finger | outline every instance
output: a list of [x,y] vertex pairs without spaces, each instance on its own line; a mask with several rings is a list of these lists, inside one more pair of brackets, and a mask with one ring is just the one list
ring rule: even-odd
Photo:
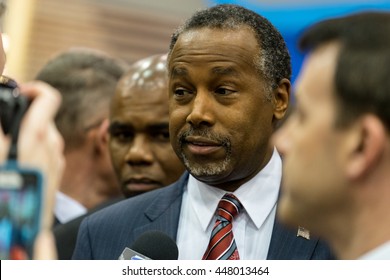
[[2,130],[1,125],[0,127],[0,165],[2,165],[5,161],[7,158],[8,153],[11,141],[10,143],[10,137],[5,136]]
[[49,230],[42,230],[38,235],[35,241],[34,246],[33,259],[38,260],[53,260],[57,259],[57,253],[56,248],[55,239],[52,232]]
[[48,229],[52,228],[53,219],[53,215],[55,200],[55,194],[59,187],[65,165],[65,160],[63,152],[64,146],[64,142],[62,137],[59,133],[54,124],[52,122],[48,135],[48,149],[47,153],[50,153],[50,158],[48,158],[49,165],[46,174],[45,199],[44,203],[45,211],[42,218],[42,226],[44,229]]
[[40,81],[30,82],[21,86],[22,93],[32,98],[32,103],[21,123],[18,147],[20,158],[18,156],[19,161],[29,160],[28,153],[29,149],[34,149],[37,144],[45,141],[50,125],[60,105],[61,99],[59,92],[47,84]]

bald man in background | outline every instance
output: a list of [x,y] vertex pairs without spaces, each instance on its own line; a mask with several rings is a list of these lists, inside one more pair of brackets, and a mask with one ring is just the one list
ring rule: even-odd
[[111,105],[109,134],[110,134],[109,144],[111,156],[115,171],[120,181],[123,194],[128,198],[148,191],[166,186],[176,181],[184,171],[184,166],[173,151],[169,138],[169,113],[167,88],[168,84],[166,66],[166,55],[155,55],[139,61],[132,65],[130,70],[121,78]]
[[[167,89],[168,85],[166,64],[166,55],[154,55],[135,62],[119,81],[111,103],[109,122],[109,149],[115,172],[120,183],[122,193],[127,198],[158,188],[166,186],[177,180],[184,171],[184,166],[175,154],[169,141],[168,120],[168,98]],[[60,259],[70,259],[74,250],[78,228],[85,215],[66,224],[56,227],[54,231],[57,241],[58,254]],[[101,206],[88,214],[101,209]],[[105,207],[110,204],[106,202]]]

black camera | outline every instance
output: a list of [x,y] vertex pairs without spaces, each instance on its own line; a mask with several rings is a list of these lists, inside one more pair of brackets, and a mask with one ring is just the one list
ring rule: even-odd
[[29,105],[29,101],[26,96],[21,95],[17,83],[12,79],[4,76],[0,76],[0,123],[2,129],[5,134],[10,134],[12,137],[17,139],[20,123]]

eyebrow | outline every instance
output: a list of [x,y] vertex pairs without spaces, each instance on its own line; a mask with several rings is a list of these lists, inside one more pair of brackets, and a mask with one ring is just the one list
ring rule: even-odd
[[131,125],[117,122],[112,122],[114,123],[110,123],[109,127],[109,131],[116,130],[120,130],[127,129],[132,127]]
[[167,122],[165,123],[161,123],[153,124],[149,126],[148,127],[149,130],[165,130],[169,129],[169,123]]
[[[228,66],[230,67],[217,66],[212,68],[211,71],[212,74],[223,75],[230,76],[234,76],[238,77],[240,73],[233,67]],[[187,76],[188,74],[188,70],[182,67],[174,67],[170,73],[171,78]]]
[[237,76],[237,77],[239,76],[239,72],[233,67],[225,67],[220,66],[212,68],[212,73],[215,74],[222,75]]
[[182,67],[174,67],[170,73],[170,76],[174,78],[177,77],[187,76],[188,74],[188,73],[187,69],[186,69]]
[[[115,130],[119,130],[134,129],[134,127],[130,124],[116,122],[112,122],[109,127],[109,131]],[[163,123],[159,123],[148,125],[147,130],[165,130],[169,129],[169,123],[167,122]]]

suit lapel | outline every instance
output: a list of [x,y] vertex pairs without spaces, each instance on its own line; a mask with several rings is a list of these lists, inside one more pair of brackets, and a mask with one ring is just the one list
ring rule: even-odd
[[144,214],[150,222],[139,227],[133,230],[136,237],[145,232],[154,230],[158,230],[164,232],[173,239],[176,240],[183,192],[184,188],[187,183],[188,179],[188,174],[189,173],[185,172],[178,181],[169,187],[157,197],[153,200],[151,204],[145,209]]

